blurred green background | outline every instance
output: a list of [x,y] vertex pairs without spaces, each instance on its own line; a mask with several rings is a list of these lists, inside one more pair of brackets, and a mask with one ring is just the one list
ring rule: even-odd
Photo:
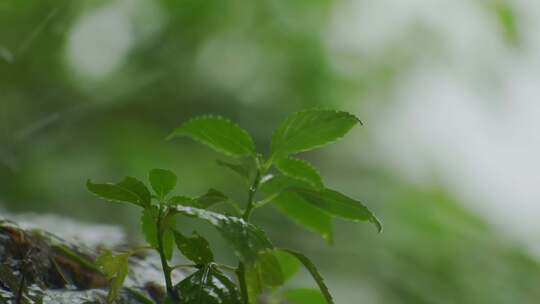
[[[380,235],[368,224],[335,223],[335,242],[331,245],[285,219],[270,206],[257,211],[256,218],[277,243],[304,250],[319,265],[339,303],[537,303],[540,293],[540,266],[529,243],[500,222],[509,222],[508,211],[501,217],[485,216],[492,203],[487,195],[463,195],[462,187],[476,194],[468,169],[481,162],[491,145],[476,146],[475,132],[484,127],[465,123],[477,120],[468,106],[482,103],[482,114],[497,111],[512,96],[510,82],[528,69],[515,71],[508,66],[526,66],[536,47],[519,16],[537,17],[533,2],[475,1],[344,1],[132,0],[30,1],[6,0],[0,1],[0,200],[2,210],[12,213],[55,213],[86,222],[119,224],[135,238],[138,233],[138,215],[134,209],[100,202],[85,191],[85,179],[117,180],[127,174],[142,178],[151,167],[171,168],[180,176],[180,189],[187,194],[202,194],[210,185],[243,201],[243,182],[214,164],[219,155],[186,139],[167,143],[164,138],[177,125],[196,114],[213,113],[231,118],[252,133],[259,148],[266,152],[272,131],[291,112],[315,106],[351,111],[366,123],[333,147],[303,155],[317,165],[328,184],[364,202],[380,217],[386,230]],[[314,286],[307,274],[293,282],[299,286]],[[485,185],[485,191],[506,191],[495,182]],[[408,100],[420,102],[431,98],[440,103],[412,105]],[[498,174],[478,175],[477,181],[489,180]],[[416,120],[419,111],[432,120]],[[480,154],[453,153],[460,152],[476,149]],[[475,198],[487,201],[478,208]],[[424,173],[417,179],[419,162]],[[223,259],[231,258],[224,246]],[[529,208],[520,213],[534,216]],[[533,89],[528,96],[540,96]],[[438,132],[449,125],[448,133]],[[527,79],[539,79],[526,73]]]

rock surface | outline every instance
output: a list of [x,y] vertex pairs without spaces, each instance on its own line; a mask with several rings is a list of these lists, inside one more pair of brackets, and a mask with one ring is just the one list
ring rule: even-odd
[[[0,218],[0,303],[27,304],[53,304],[104,303],[109,282],[94,264],[101,246],[121,250],[123,235],[120,230],[113,232],[114,227],[106,226],[79,225],[71,221],[54,217],[54,230],[68,233],[64,237],[53,234],[47,230],[36,226],[46,227],[51,218],[47,219],[29,216],[17,223]],[[164,295],[161,270],[157,256],[150,253],[142,255],[135,255],[130,258],[130,273],[126,280],[118,303],[149,303],[150,298],[154,303],[161,303]],[[41,225],[35,225],[41,221]]]

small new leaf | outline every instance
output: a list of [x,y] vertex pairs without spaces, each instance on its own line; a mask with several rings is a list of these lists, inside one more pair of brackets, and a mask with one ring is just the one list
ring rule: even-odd
[[174,172],[169,170],[159,169],[154,169],[149,172],[149,180],[154,191],[159,198],[163,201],[167,194],[171,192],[175,188],[177,181],[177,177]]
[[266,249],[272,249],[273,245],[261,229],[247,222],[240,218],[229,216],[198,208],[178,205],[174,207],[174,211],[186,216],[198,218],[207,221],[217,229],[224,238],[235,250],[235,252],[239,258],[245,261],[250,262],[256,259],[258,253]]
[[318,171],[307,161],[295,158],[289,157],[287,158],[282,158],[275,161],[276,167],[285,175],[292,178],[301,180],[308,183],[312,186],[320,189],[324,187],[323,183]]
[[103,199],[113,202],[129,202],[144,208],[147,205],[139,195],[128,188],[122,187],[122,182],[118,184],[106,183],[98,184],[100,183],[94,183],[90,180],[88,180],[86,185],[88,190],[97,196]]
[[181,232],[175,231],[174,234],[177,247],[182,253],[185,257],[192,261],[196,264],[201,265],[210,263],[214,261],[214,257],[209,245],[208,241],[199,235],[194,231],[191,237],[184,236]]
[[175,228],[175,224],[176,224],[174,215],[170,214],[164,217],[161,221],[161,228],[163,235],[163,250],[166,258],[169,260],[172,258],[173,254],[175,239],[174,234]]
[[125,177],[122,181],[116,184],[118,186],[124,189],[128,190],[132,192],[138,196],[140,202],[145,206],[149,206],[151,201],[151,195],[148,189],[144,183],[135,178],[131,177]]
[[342,137],[353,127],[360,122],[355,116],[346,112],[335,111],[316,109],[311,109],[295,113],[288,117],[285,121],[275,132],[272,138],[271,149],[273,157],[280,157],[317,148],[335,141]]
[[279,250],[275,250],[274,249],[273,254],[279,263],[283,276],[284,282],[285,282],[291,278],[298,272],[300,268],[300,264],[298,260],[296,258],[289,254]]
[[241,304],[239,294],[234,283],[226,276],[222,273],[212,264],[208,264],[179,283],[175,287],[180,297],[179,302],[183,304]]
[[316,267],[311,261],[311,260],[304,255],[298,252],[288,249],[278,249],[289,254],[295,257],[306,268],[313,278],[317,284],[325,299],[328,304],[335,304],[329,290],[324,281],[324,280],[318,271]]
[[111,285],[107,296],[107,303],[112,304],[118,296],[119,292],[128,273],[128,262],[130,254],[128,253],[124,253],[114,256],[111,251],[106,250],[97,258],[96,263],[100,269],[105,275],[109,280]]
[[177,137],[188,136],[195,140],[207,145],[217,151],[230,156],[246,156],[255,154],[255,145],[250,135],[246,131],[236,124],[225,118],[218,116],[205,115],[205,116],[196,117],[186,122],[175,130],[168,138],[169,139]]
[[[158,212],[157,207],[153,206],[143,210],[141,220],[141,225],[143,234],[148,244],[155,249],[159,249],[159,245],[158,238],[159,236],[157,227],[158,217]],[[163,217],[161,225],[162,226],[163,248],[164,253],[167,259],[171,259],[173,254],[174,242],[174,236],[173,232],[175,223],[173,216]]]
[[368,221],[374,224],[380,233],[382,230],[382,226],[380,222],[371,211],[360,202],[334,190],[328,189],[324,189],[320,191],[311,189],[301,188],[294,188],[290,190],[299,195],[307,202],[325,211],[331,215],[354,221]]
[[141,218],[141,225],[143,234],[147,243],[151,246],[156,249],[158,248],[158,239],[157,228],[158,212],[156,208],[151,207],[143,210]]
[[281,286],[284,282],[284,277],[281,266],[279,260],[275,256],[273,250],[260,251],[256,260],[252,265],[258,273],[261,282],[263,287],[272,287],[272,288]]
[[284,284],[284,277],[279,260],[274,256],[275,252],[270,250],[259,252],[257,259],[252,263],[246,265],[246,279],[248,295],[250,303],[258,303],[258,295],[267,288],[275,288]]
[[169,228],[167,228],[163,233],[163,249],[165,256],[167,260],[171,260],[173,255],[174,245],[175,240],[173,231]]

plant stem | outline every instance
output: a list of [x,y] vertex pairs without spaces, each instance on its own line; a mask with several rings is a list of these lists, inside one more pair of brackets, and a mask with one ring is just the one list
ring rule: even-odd
[[240,262],[236,271],[236,273],[238,280],[240,288],[241,293],[242,301],[243,304],[249,304],[249,299],[246,282],[245,277],[245,267],[244,263]]
[[153,304],[155,303],[144,294],[136,289],[135,289],[131,287],[126,287],[126,288],[133,296],[135,298],[139,301],[145,304]]
[[249,218],[254,208],[254,198],[259,186],[261,174],[260,170],[257,170],[256,176],[255,177],[253,183],[249,189],[248,194],[248,200],[246,209],[242,217],[245,221],[249,221]]
[[160,208],[157,224],[158,238],[158,250],[160,257],[166,284],[167,293],[170,298],[177,301],[177,296],[174,291],[172,283],[171,274],[172,270],[167,261],[164,250],[163,241],[163,234],[162,220],[167,215],[163,216],[163,210]]
[[[256,175],[252,184],[248,191],[248,197],[247,206],[245,211],[242,217],[247,223],[254,208],[254,199],[260,183],[261,172],[259,168],[257,168]],[[238,268],[237,268],[236,272],[238,279],[240,287],[242,298],[244,304],[249,304],[249,299],[246,282],[245,273],[245,266],[243,262],[239,262]]]
[[232,266],[221,264],[217,264],[217,267],[223,269],[223,270],[232,271],[237,271],[237,268],[236,268]]
[[254,207],[255,208],[259,208],[269,203],[275,199],[280,195],[282,194],[281,190],[280,192],[273,194],[259,201],[253,203]]

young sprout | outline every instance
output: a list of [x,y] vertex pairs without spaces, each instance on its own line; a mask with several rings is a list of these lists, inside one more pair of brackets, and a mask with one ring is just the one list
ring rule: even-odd
[[[261,294],[266,292],[273,299],[282,299],[299,304],[321,302],[334,303],[329,291],[315,265],[305,256],[297,251],[275,247],[262,229],[250,222],[253,211],[269,204],[275,205],[280,212],[302,226],[318,234],[328,242],[332,241],[332,218],[372,222],[380,233],[382,227],[378,219],[359,201],[326,186],[316,168],[305,160],[293,156],[337,141],[360,122],[354,115],[345,112],[315,109],[295,113],[288,117],[273,134],[269,154],[266,158],[256,150],[254,142],[248,132],[226,118],[210,115],[196,117],[182,124],[167,138],[189,137],[233,159],[229,161],[218,160],[217,164],[227,168],[238,174],[247,184],[245,205],[240,207],[230,201],[226,195],[214,189],[199,197],[176,196],[171,194],[177,183],[177,177],[173,172],[162,169],[152,169],[148,175],[153,194],[144,183],[132,177],[127,177],[117,183],[100,183],[87,182],[87,190],[108,201],[131,203],[142,209],[142,231],[150,247],[159,253],[163,270],[168,303],[197,304],[207,303],[226,304],[257,304]],[[239,260],[237,268],[217,263],[207,240],[194,231],[189,237],[177,230],[175,223],[178,215],[201,219],[215,227],[226,241],[230,244]],[[112,282],[108,298],[109,304],[115,299],[127,273],[129,253],[123,253],[116,256],[107,251],[98,259],[98,264]],[[304,266],[314,279],[319,289],[282,289],[283,284],[296,273],[300,265]],[[234,205],[240,216],[227,215],[209,210],[220,202]],[[177,283],[172,282],[172,270],[185,267],[195,269],[194,273]],[[171,266],[170,262],[175,244],[180,253],[194,263]],[[221,270],[230,271],[236,275],[238,286]]]

